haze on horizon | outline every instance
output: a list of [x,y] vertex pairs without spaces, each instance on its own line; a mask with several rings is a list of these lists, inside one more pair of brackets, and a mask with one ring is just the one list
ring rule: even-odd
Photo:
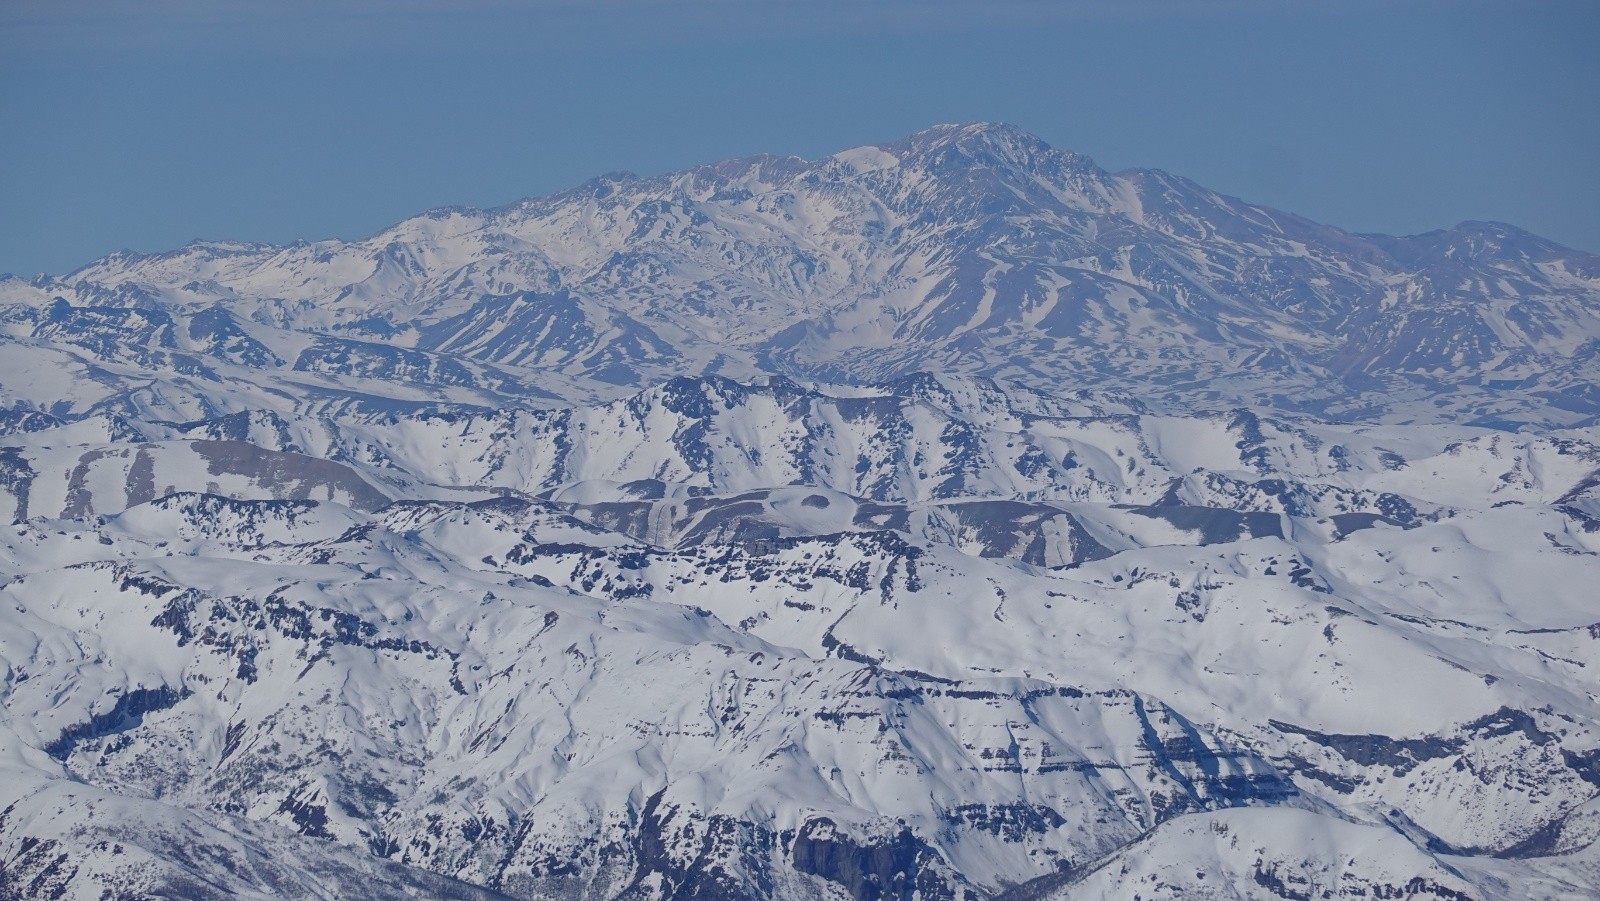
[[655,173],[760,151],[816,157],[850,146],[892,140],[940,121],[1006,121],[1113,168],[1165,168],[1220,190],[1356,231],[1416,233],[1471,219],[1503,220],[1582,250],[1600,251],[1600,106],[1592,87],[1600,81],[1600,6],[1555,0],[1513,5],[1466,0],[1252,2],[1240,0],[1045,3],[1017,0],[982,7],[939,0],[927,4],[694,0],[688,3],[473,0],[465,4],[340,2],[260,4],[163,0],[140,4],[18,0],[0,9],[0,197],[0,273],[66,272],[114,249],[161,251],[197,238],[273,241],[360,236],[433,206],[497,204],[559,190],[611,169]]

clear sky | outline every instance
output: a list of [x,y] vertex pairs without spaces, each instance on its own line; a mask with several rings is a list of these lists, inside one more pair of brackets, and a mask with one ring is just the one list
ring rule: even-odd
[[1600,0],[850,0],[86,0],[0,0],[0,273],[65,272],[113,249],[166,250],[198,237],[272,241],[360,236],[435,205],[493,205],[560,189],[613,169],[649,174],[759,151],[814,156],[899,136],[942,121],[1005,120],[1111,167],[1167,168],[1213,188],[1351,229],[1411,234],[1473,218],[1506,220],[1581,249],[1600,252]]

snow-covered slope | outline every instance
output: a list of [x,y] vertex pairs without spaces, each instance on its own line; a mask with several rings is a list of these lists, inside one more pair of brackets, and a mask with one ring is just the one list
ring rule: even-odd
[[[379,394],[491,403],[553,395],[572,400],[617,397],[673,376],[719,373],[743,380],[769,372],[834,381],[885,381],[923,370],[993,376],[1054,391],[1063,386],[1123,390],[1174,409],[1256,406],[1340,415],[1575,424],[1600,414],[1591,376],[1600,350],[1600,260],[1498,223],[1473,223],[1409,238],[1356,235],[1214,193],[1179,177],[1147,169],[1113,173],[1006,125],[939,126],[892,144],[848,150],[819,161],[756,156],[652,178],[609,175],[563,193],[488,210],[434,210],[365,239],[276,246],[202,242],[162,255],[114,254],[66,276],[0,281],[0,322],[9,341],[52,362],[53,383],[7,384],[4,400],[130,407],[177,405],[187,383],[217,378],[313,391],[332,375],[345,392],[404,382]],[[241,386],[214,400],[232,410],[258,405]],[[61,373],[83,366],[76,390],[62,390]],[[136,397],[115,375],[141,372]],[[201,418],[192,407],[167,419]]]
[[0,746],[0,897],[920,898],[1572,898],[1600,892],[1600,425],[1594,420],[1600,274],[1594,259],[1491,224],[1405,239],[1349,235],[1149,172],[1109,173],[1007,127],[959,125],[813,162],[760,157],[652,179],[612,175],[565,194],[490,211],[433,212],[365,241],[276,247],[200,243],[168,255],[113,255],[63,279],[0,280]]

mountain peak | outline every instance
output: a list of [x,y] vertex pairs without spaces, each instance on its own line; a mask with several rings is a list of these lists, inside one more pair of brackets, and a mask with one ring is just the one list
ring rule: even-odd
[[906,136],[901,142],[910,144],[923,143],[931,145],[940,144],[983,142],[993,143],[998,142],[1012,143],[1029,142],[1044,145],[1043,141],[1035,135],[1010,123],[987,121],[964,122],[935,124]]
[[1023,164],[1056,152],[1042,139],[1011,124],[988,122],[971,122],[936,125],[881,147],[902,156],[941,155],[953,152],[962,160],[977,164],[994,163]]

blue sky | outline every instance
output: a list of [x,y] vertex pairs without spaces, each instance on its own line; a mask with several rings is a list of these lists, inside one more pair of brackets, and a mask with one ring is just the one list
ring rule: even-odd
[[1354,230],[1414,233],[1472,218],[1506,220],[1573,246],[1600,253],[1600,2],[1570,0],[993,0],[987,3],[805,0],[456,0],[3,0],[0,4],[0,273],[65,272],[113,249],[164,250],[198,237],[272,241],[362,236],[423,209],[450,204],[491,205],[560,189],[609,170],[652,173],[759,151],[816,156],[950,121],[1004,120],[1115,168],[1149,166],[1185,174],[1211,187]]

